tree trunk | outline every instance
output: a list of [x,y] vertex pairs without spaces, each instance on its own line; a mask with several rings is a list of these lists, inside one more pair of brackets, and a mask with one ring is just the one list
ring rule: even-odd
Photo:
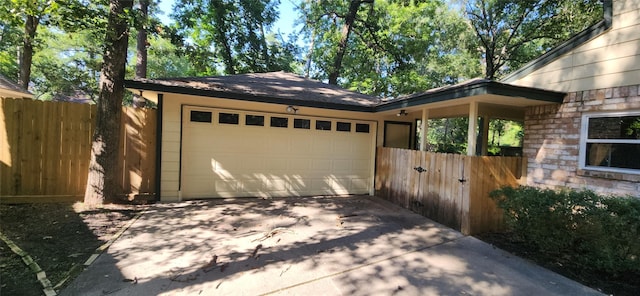
[[312,62],[315,40],[316,29],[314,28],[312,32],[311,38],[309,46],[309,50],[306,63],[305,70],[305,77],[308,78],[310,77],[310,70]]
[[23,52],[20,57],[20,61],[19,82],[20,86],[27,90],[29,85],[30,80],[32,60],[34,52],[33,45],[37,29],[39,22],[39,17],[30,15],[27,15],[25,25],[25,34],[23,42]]
[[215,11],[215,18],[216,23],[215,30],[216,30],[215,37],[217,42],[222,45],[222,53],[223,59],[225,66],[225,73],[229,75],[236,74],[235,67],[235,62],[233,57],[232,50],[230,43],[227,36],[228,26],[226,18],[228,11],[224,4],[220,1],[211,1],[211,5],[212,5]]
[[273,65],[270,57],[268,44],[266,38],[266,36],[263,23],[261,22],[260,21],[259,26],[261,37],[260,35],[262,46],[262,54],[266,65],[267,71],[273,71]]
[[[143,21],[138,24],[137,31],[137,56],[136,63],[135,78],[147,78],[147,56],[148,58],[147,49],[147,36],[146,25],[148,17],[148,12],[149,0],[139,0],[140,4],[140,9]],[[143,97],[135,93],[133,97],[133,102],[134,106],[140,108],[145,107],[146,101]]]
[[119,173],[117,169],[119,159],[118,155],[122,101],[124,89],[125,66],[126,60],[128,36],[128,24],[124,9],[131,9],[134,1],[118,0],[110,0],[110,8],[107,31],[105,39],[104,60],[102,66],[100,80],[100,94],[98,99],[96,127],[92,140],[92,150],[84,202],[88,204],[101,204],[107,201],[113,201],[123,192],[118,180]]
[[342,66],[342,62],[347,48],[349,36],[352,30],[353,26],[358,10],[363,0],[351,0],[350,3],[348,12],[345,18],[345,22],[342,28],[341,37],[336,55],[334,58],[333,64],[329,74],[328,80],[329,84],[337,85],[337,81],[339,77],[341,70]]

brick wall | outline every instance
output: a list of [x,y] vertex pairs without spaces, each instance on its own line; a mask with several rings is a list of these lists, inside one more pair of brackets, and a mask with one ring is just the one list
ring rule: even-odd
[[598,171],[579,170],[579,151],[582,112],[636,110],[640,110],[640,85],[628,86],[575,92],[567,94],[562,105],[548,105],[528,108],[525,115],[525,137],[523,147],[523,151],[528,163],[527,176],[527,184],[533,186],[558,189],[563,188],[590,189],[600,193],[624,195],[628,194],[640,197],[640,175],[602,172]]

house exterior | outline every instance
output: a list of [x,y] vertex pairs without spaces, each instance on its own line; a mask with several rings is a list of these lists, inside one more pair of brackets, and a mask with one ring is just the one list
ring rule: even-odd
[[[640,145],[636,123],[640,124],[640,6],[637,0],[605,1],[605,19],[499,82],[477,79],[385,101],[291,74],[280,72],[211,77],[131,80],[125,82],[127,88],[158,104],[157,181],[156,191],[162,201],[173,201],[185,199],[256,196],[263,197],[315,195],[375,194],[376,146],[426,150],[426,139],[416,140],[416,130],[426,131],[428,119],[469,116],[467,155],[486,155],[489,119],[496,118],[525,121],[524,160],[521,183],[548,188],[587,188],[604,193],[639,195],[640,189]],[[460,177],[449,176],[455,183]]]
[[158,154],[159,195],[163,201],[199,198],[217,198],[250,196],[265,197],[313,195],[368,194],[373,190],[374,158],[378,129],[372,110],[378,99],[287,73],[275,72],[215,77],[128,81],[126,86],[158,104]]
[[604,20],[505,78],[503,82],[515,85],[548,89],[567,93],[562,103],[527,108],[525,114],[525,125],[524,154],[528,163],[526,184],[534,186],[557,189],[562,188],[590,189],[601,193],[640,196],[640,1],[636,0],[605,1],[605,16]]
[[509,85],[497,82],[478,79],[385,102],[375,98],[283,72],[273,72],[214,77],[130,80],[126,82],[126,87],[158,104],[158,160],[156,164],[158,191],[161,201],[201,198],[217,198],[255,196],[264,197],[317,195],[374,194],[376,147],[414,148],[416,119],[437,118],[474,112],[478,116],[494,116],[499,113],[517,117],[524,116],[524,107],[560,103],[565,93]]
[[14,82],[4,76],[0,74],[0,98],[33,98],[33,94],[24,89]]

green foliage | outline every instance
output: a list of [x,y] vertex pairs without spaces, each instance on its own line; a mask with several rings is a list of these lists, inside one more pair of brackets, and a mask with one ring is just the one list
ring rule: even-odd
[[529,187],[516,188],[504,187],[491,193],[491,197],[496,200],[499,207],[504,211],[506,224],[510,230],[526,243],[543,253],[556,258],[565,258],[567,263],[586,269],[619,274],[629,271],[640,272],[640,199],[633,197],[602,196],[590,191],[563,190],[559,191]]
[[522,142],[524,135],[524,128],[522,123],[514,121],[501,119],[492,119],[489,124],[489,131],[488,138],[489,136],[488,148],[489,152],[496,154],[500,152],[500,147],[508,146],[509,147],[522,147]]
[[[472,44],[473,33],[460,14],[454,11],[442,1],[437,0],[425,1],[397,1],[384,0],[368,2],[361,5],[354,22],[340,72],[339,84],[350,89],[369,94],[386,97],[412,93],[457,82],[474,77],[480,74],[479,60],[467,50]],[[339,48],[349,6],[351,1],[304,1],[299,8],[305,23],[304,32],[311,42],[312,46],[310,53],[310,76],[325,80],[334,69],[334,60]]]
[[466,13],[476,33],[478,46],[481,50],[480,54],[485,63],[485,77],[489,79],[499,78],[506,73],[515,70],[581,30],[594,23],[602,18],[602,4],[600,0],[562,0],[556,1],[536,0],[522,1],[500,0],[469,0],[466,6]]
[[282,70],[292,72],[298,50],[295,44],[286,42],[282,37],[277,38],[270,31],[278,16],[277,6],[280,2],[276,0],[217,0],[213,1],[195,0],[181,0],[176,2],[175,10],[172,15],[177,23],[175,28],[176,38],[172,39],[182,50],[195,66],[199,74],[209,75],[217,73],[219,69],[224,69],[225,74],[278,71]]
[[76,98],[86,98],[96,101],[98,94],[98,83],[100,68],[102,61],[102,48],[100,39],[92,30],[84,30],[71,33],[66,33],[56,29],[44,28],[40,30],[40,38],[45,46],[34,55],[32,79],[34,93],[39,100],[64,100]]
[[[170,40],[158,35],[148,35],[147,39],[148,43],[148,52],[147,77],[152,79],[155,78],[182,77],[196,76],[199,74],[195,66],[189,60],[187,56],[179,54],[179,49]],[[135,71],[134,67],[137,61],[137,56],[133,55],[128,64],[127,75],[128,78],[133,78]],[[135,52],[136,44],[135,38],[130,38],[129,43],[129,52]],[[132,36],[136,35],[135,30],[131,34]]]
[[17,27],[12,25],[6,19],[0,18],[0,73],[13,80],[17,80],[19,68],[18,67],[18,48],[21,42],[21,32]]
[[457,118],[451,118],[435,119],[429,120],[429,126],[427,134],[427,140],[431,151],[436,152],[445,153],[466,154],[468,129],[468,117],[459,117]]

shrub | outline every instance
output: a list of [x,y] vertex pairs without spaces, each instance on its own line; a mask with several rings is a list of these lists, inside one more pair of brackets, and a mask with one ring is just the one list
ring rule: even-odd
[[491,192],[491,196],[504,212],[506,225],[518,239],[522,240],[538,251],[553,257],[566,259],[565,262],[576,264],[583,268],[617,274],[631,271],[636,272],[640,271],[640,198],[629,197],[602,196],[587,190],[583,191],[567,190],[557,191],[524,186],[516,188],[506,187]]

